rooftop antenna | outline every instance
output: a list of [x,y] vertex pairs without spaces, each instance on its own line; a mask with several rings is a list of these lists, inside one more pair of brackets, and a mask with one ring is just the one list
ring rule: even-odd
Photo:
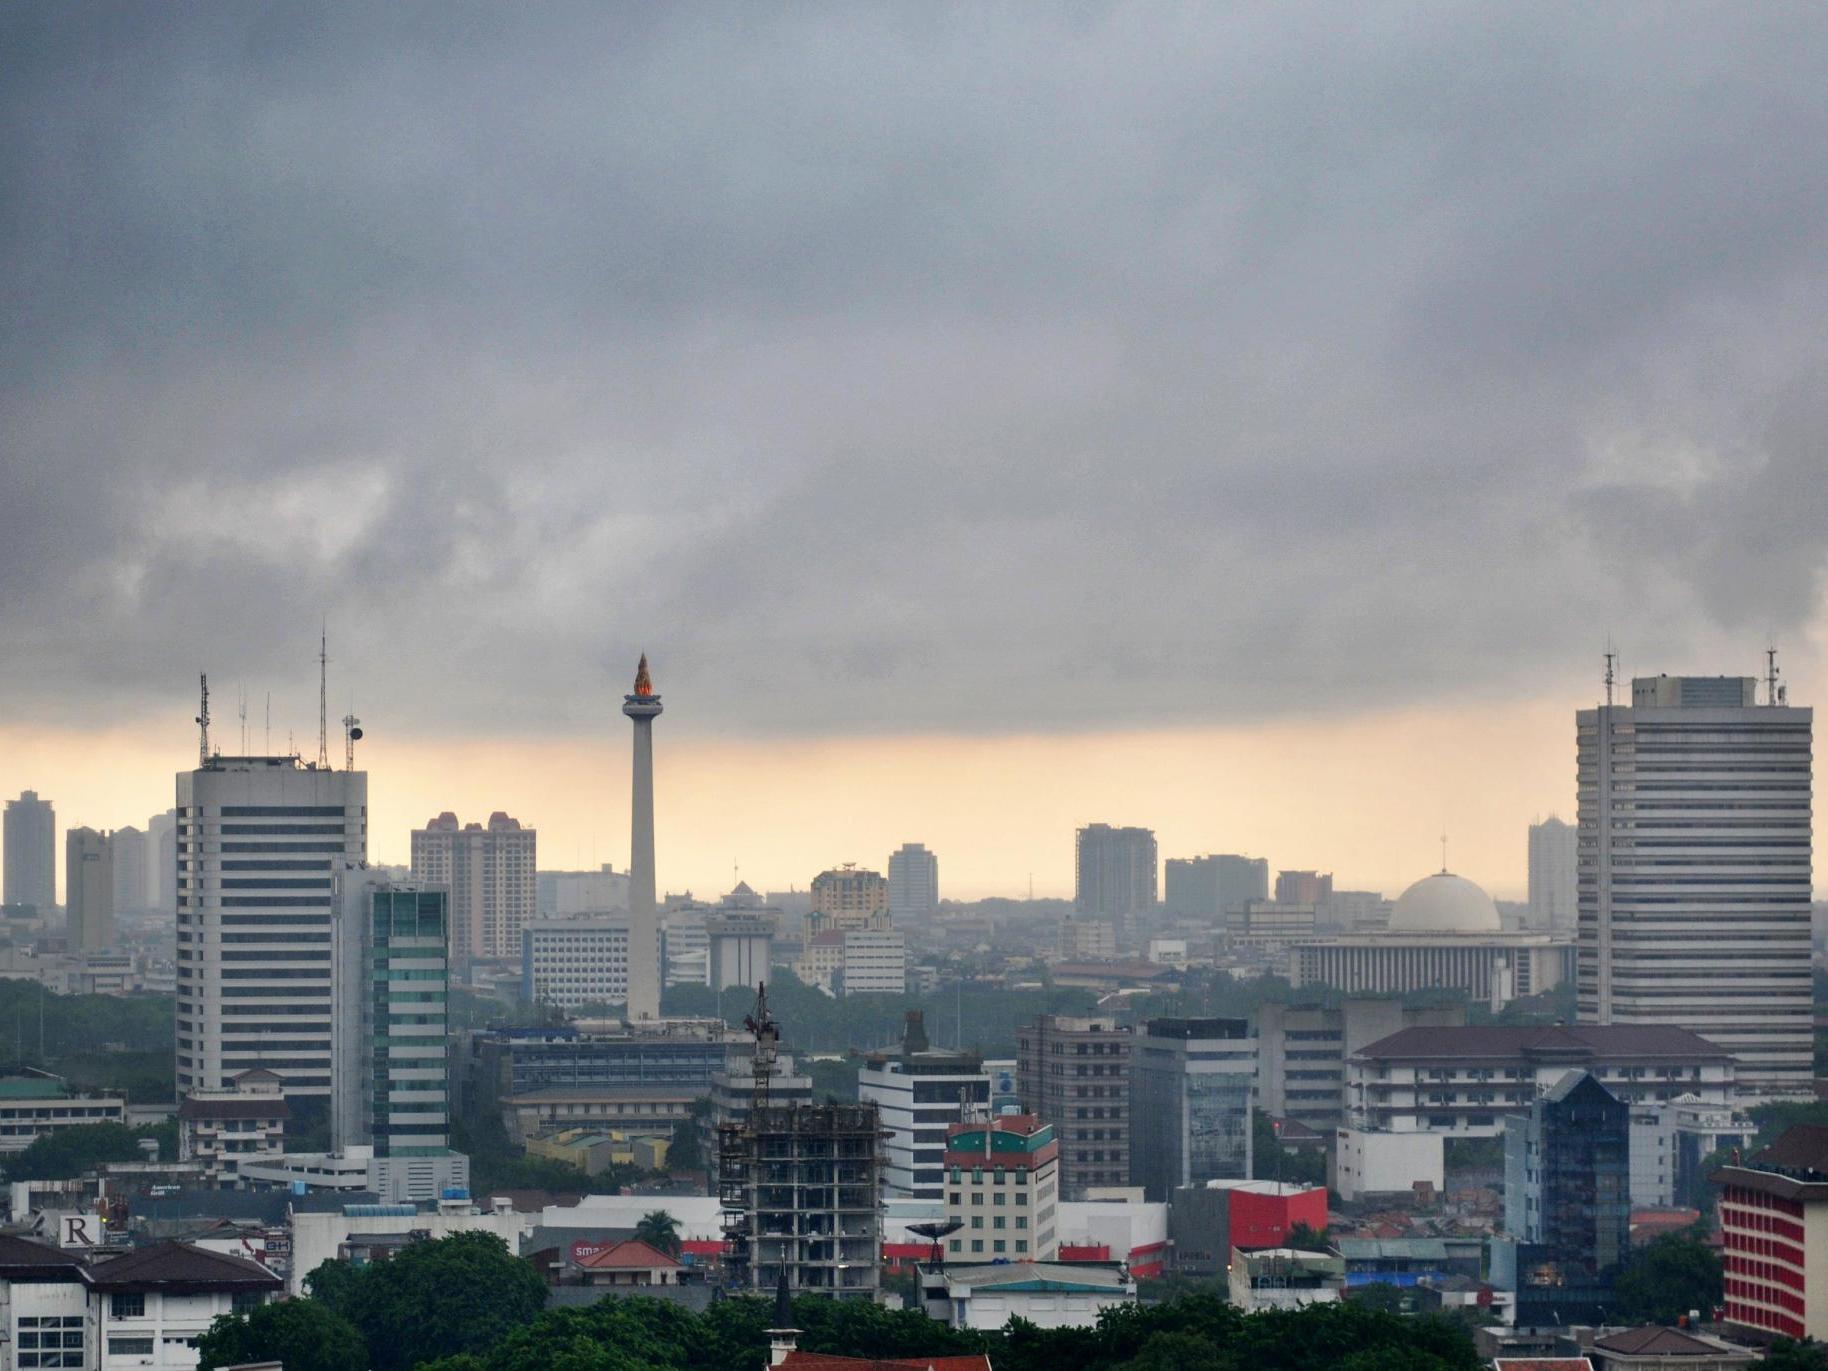
[[1608,636],[1607,650],[1604,655],[1605,666],[1604,673],[1605,702],[1608,707],[1614,703],[1614,688],[1616,677],[1616,663],[1617,655]]
[[320,722],[318,767],[328,769],[327,735],[327,622],[321,626],[320,639]]
[[265,714],[265,738],[263,748],[264,755],[271,755],[271,694],[269,689],[266,693]]
[[353,771],[354,746],[364,735],[358,718],[351,712],[341,720],[345,730],[345,770]]
[[1768,644],[1766,651],[1767,662],[1766,683],[1767,705],[1774,706],[1783,702],[1783,696],[1788,693],[1779,683],[1780,672],[1777,663],[1777,650],[1773,644]]
[[1448,835],[1444,831],[1440,838],[1442,853],[1442,863],[1441,872],[1443,875],[1448,874],[1449,870],[1448,865]]
[[238,710],[240,726],[240,748],[243,755],[247,755],[248,749],[247,720],[247,703],[245,686],[238,686]]
[[208,703],[209,695],[207,683],[207,674],[203,672],[200,676],[200,711],[194,720],[200,727],[200,747],[199,751],[200,767],[207,767],[209,758],[209,725],[210,721]]

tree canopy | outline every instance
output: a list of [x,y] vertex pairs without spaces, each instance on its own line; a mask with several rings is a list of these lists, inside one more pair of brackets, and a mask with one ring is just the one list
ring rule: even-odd
[[1723,1268],[1721,1258],[1700,1235],[1692,1231],[1661,1235],[1637,1251],[1621,1269],[1615,1281],[1614,1298],[1622,1317],[1647,1323],[1672,1324],[1693,1309],[1705,1315],[1723,1299]]
[[[72,1127],[38,1135],[29,1146],[3,1164],[8,1181],[67,1179],[79,1177],[92,1168],[111,1162],[130,1162],[140,1160],[139,1140],[143,1137],[156,1137],[167,1148],[169,1131],[138,1130],[114,1122]],[[175,1151],[167,1150],[163,1154],[167,1160],[176,1160]]]
[[317,1300],[293,1300],[261,1306],[246,1315],[220,1315],[198,1341],[199,1371],[252,1362],[277,1361],[289,1371],[363,1371],[368,1365],[367,1347],[360,1332],[348,1321]]

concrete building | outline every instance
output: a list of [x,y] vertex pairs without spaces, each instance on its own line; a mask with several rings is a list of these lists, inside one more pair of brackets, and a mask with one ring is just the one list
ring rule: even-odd
[[897,1052],[877,1052],[866,1057],[857,1077],[859,1099],[877,1106],[884,1135],[883,1185],[886,1197],[912,1197],[936,1202],[944,1200],[946,1135],[948,1125],[963,1122],[968,1110],[988,1106],[990,1084],[980,1053],[934,1050],[928,1046],[922,1011],[908,1011],[902,1046]]
[[63,1078],[37,1068],[21,1067],[0,1075],[0,1155],[21,1152],[41,1135],[96,1123],[126,1123],[126,1097],[110,1093],[93,1095],[71,1091]]
[[1333,878],[1331,874],[1308,870],[1292,870],[1278,872],[1273,899],[1278,903],[1317,906],[1329,899],[1333,890]]
[[586,1005],[625,1004],[628,998],[630,929],[628,916],[535,920],[522,927],[522,997],[528,1004],[548,1004],[564,1010],[575,1010]]
[[707,986],[710,980],[709,959],[709,941],[707,927],[708,908],[696,902],[669,907],[660,919],[661,961],[664,988],[679,985]]
[[1719,1190],[1718,1212],[1723,1246],[1725,1321],[1761,1342],[1775,1337],[1828,1339],[1828,1273],[1821,1256],[1828,1248],[1828,1126],[1800,1124],[1788,1128],[1774,1143],[1737,1164],[1719,1169],[1711,1178]]
[[1169,1234],[1172,1240],[1174,1269],[1177,1274],[1210,1280],[1229,1270],[1231,1251],[1284,1247],[1298,1225],[1318,1234],[1327,1229],[1327,1188],[1269,1180],[1211,1180],[1175,1189],[1169,1208]]
[[1704,1103],[1698,1096],[1684,1094],[1667,1103],[1634,1104],[1631,1108],[1631,1195],[1633,1208],[1706,1208],[1710,1198],[1703,1162],[1712,1154],[1736,1149],[1749,1153],[1757,1130],[1750,1118],[1730,1106]]
[[540,918],[568,918],[613,912],[627,912],[629,897],[629,874],[615,872],[611,863],[602,863],[597,870],[575,871],[540,871],[536,873],[536,912]]
[[1542,822],[1530,825],[1528,840],[1528,889],[1529,925],[1532,930],[1573,937],[1577,930],[1578,828],[1552,816]]
[[282,1076],[287,1097],[330,1095],[333,1050],[332,927],[335,916],[334,872],[344,862],[366,859],[367,773],[301,764],[297,757],[211,757],[204,766],[177,776],[179,871],[177,946],[176,1077],[179,1094],[225,1086],[243,1071],[261,1066]]
[[1,839],[0,860],[4,862],[2,903],[11,906],[24,904],[47,914],[57,903],[55,889],[55,814],[53,805],[31,790],[22,791],[17,799],[6,801]]
[[441,1201],[430,1206],[411,1203],[351,1204],[336,1210],[297,1211],[291,1217],[293,1253],[287,1284],[291,1297],[303,1296],[305,1278],[325,1261],[380,1258],[412,1241],[442,1238],[460,1232],[484,1231],[500,1238],[510,1252],[518,1252],[522,1238],[533,1230],[531,1219],[516,1212],[505,1197],[483,1208],[465,1201]]
[[1345,1260],[1336,1254],[1284,1247],[1255,1250],[1233,1249],[1228,1266],[1229,1303],[1248,1314],[1272,1310],[1295,1310],[1315,1304],[1339,1302],[1345,1298]]
[[174,916],[177,909],[177,861],[176,810],[149,818],[146,836],[148,869],[145,907],[160,914]]
[[1409,1027],[1447,1027],[1465,1025],[1466,1011],[1464,1004],[1438,1008],[1408,1008],[1400,998],[1355,996],[1333,1004],[1303,1005],[1266,1002],[1258,1010],[1258,1105],[1272,1116],[1296,1121],[1325,1134],[1345,1123],[1348,1110],[1347,1061],[1371,1044]]
[[252,1159],[270,1159],[283,1154],[290,1111],[281,1091],[282,1079],[270,1071],[254,1070],[241,1073],[227,1088],[194,1091],[179,1102],[179,1161],[204,1163],[204,1178],[209,1185],[231,1187],[239,1184],[241,1162]]
[[1080,917],[1110,922],[1117,945],[1127,950],[1134,942],[1142,921],[1152,916],[1157,903],[1158,881],[1157,843],[1152,830],[1136,827],[1117,828],[1100,822],[1077,829],[1075,859],[1075,913]]
[[1351,993],[1399,994],[1424,989],[1460,989],[1495,1009],[1512,1000],[1552,990],[1564,981],[1573,961],[1572,944],[1544,934],[1504,934],[1496,905],[1479,885],[1444,870],[1412,884],[1392,906],[1385,933],[1317,938],[1288,948],[1288,975],[1293,986],[1319,985]]
[[449,988],[449,895],[444,889],[417,882],[388,882],[363,869],[345,865],[338,877],[336,1024],[337,1048],[332,1067],[332,1135],[335,1148],[372,1147],[375,1158],[394,1159],[409,1170],[421,1160],[443,1157],[450,1143]]
[[808,934],[870,930],[885,931],[890,927],[889,882],[880,874],[848,863],[840,867],[822,872],[812,881],[810,910],[807,926]]
[[1023,1110],[1053,1124],[1060,1151],[1061,1197],[1073,1201],[1082,1200],[1089,1189],[1127,1185],[1130,1179],[1130,1114],[1129,1083],[1133,1034],[1113,1018],[1046,1015],[1018,1029],[1017,1088]]
[[1252,1118],[1257,1050],[1245,1020],[1217,1018],[1159,1018],[1145,1022],[1137,1034],[1130,1068],[1131,1183],[1142,1187],[1148,1201],[1167,1201],[1178,1187],[1218,1179],[1247,1179],[1252,1173]]
[[1112,923],[1104,919],[1068,917],[1061,920],[1057,931],[1056,953],[1058,960],[1069,962],[1103,961],[1113,959],[1117,954],[1116,931]]
[[659,1018],[661,994],[658,915],[654,845],[655,817],[654,813],[652,723],[663,711],[661,696],[654,692],[645,656],[641,655],[632,692],[624,697],[623,712],[632,722],[631,855],[629,889],[629,987],[626,1016],[633,1021]]
[[1629,1109],[1586,1071],[1570,1071],[1530,1104],[1527,1115],[1510,1115],[1505,1128],[1505,1229],[1514,1244],[1515,1266],[1508,1281],[1495,1269],[1495,1281],[1516,1292],[1515,1318],[1520,1326],[1541,1326],[1604,1322],[1617,1269],[1629,1254]]
[[1163,907],[1169,915],[1217,925],[1227,911],[1252,900],[1267,900],[1269,896],[1268,860],[1232,854],[1215,854],[1190,858],[1168,859],[1164,864],[1164,886]]
[[1812,1098],[1813,993],[1811,972],[1812,709],[1756,701],[1753,677],[1657,677],[1633,679],[1631,705],[1607,705],[1577,713],[1580,834],[1578,1011],[1583,1023],[1679,1025],[1700,1033],[1737,1057],[1741,1090],[1757,1098]]
[[845,934],[835,929],[809,935],[793,965],[795,977],[807,986],[815,986],[834,993],[837,981],[843,969]]
[[888,857],[888,905],[891,922],[898,925],[908,921],[926,921],[936,916],[939,908],[939,877],[937,856],[920,843],[905,843]]
[[814,1292],[838,1299],[875,1300],[880,1286],[882,1227],[880,1200],[881,1180],[878,1147],[881,1125],[875,1105],[866,1102],[853,1105],[764,1106],[743,1123],[718,1128],[718,1188],[727,1245],[726,1271],[734,1287],[761,1292],[776,1290],[784,1271],[791,1292]]
[[113,878],[112,908],[115,913],[138,912],[148,909],[147,894],[148,870],[147,835],[135,827],[127,826],[112,831],[107,838]]
[[460,824],[454,812],[445,811],[411,834],[412,875],[415,880],[442,885],[449,891],[452,959],[464,969],[474,960],[512,958],[521,955],[521,929],[537,915],[537,832],[501,811],[492,814],[486,826],[478,823]]
[[1412,1199],[1418,1185],[1439,1192],[1444,1184],[1444,1134],[1428,1132],[1396,1132],[1347,1126],[1336,1130],[1330,1166],[1330,1186],[1348,1203],[1373,1198]]
[[716,911],[706,919],[710,988],[717,993],[734,986],[754,987],[768,980],[775,926],[773,916],[765,910],[732,908]]
[[97,952],[111,948],[115,940],[113,848],[108,835],[86,827],[69,829],[66,834],[66,924],[68,945],[72,953]]
[[907,954],[905,936],[898,931],[853,930],[842,933],[842,993],[846,996],[861,994],[886,994],[901,995],[906,993]]
[[946,1218],[960,1220],[961,1228],[947,1239],[947,1251],[952,1261],[1052,1261],[1058,1250],[1057,1222],[1059,1201],[1058,1150],[1054,1127],[1030,1115],[1014,1115],[947,1125],[944,1158],[946,1170]]
[[1104,1310],[1136,1303],[1137,1286],[1119,1264],[1106,1265],[1014,1262],[1007,1264],[947,1264],[935,1270],[920,1269],[923,1308],[930,1317],[958,1330],[999,1331],[1014,1317],[1041,1329],[1092,1327]]

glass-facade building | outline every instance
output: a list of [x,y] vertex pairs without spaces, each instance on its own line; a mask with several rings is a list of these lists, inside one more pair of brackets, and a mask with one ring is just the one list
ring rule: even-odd
[[1130,1065],[1130,1169],[1132,1185],[1142,1186],[1149,1202],[1168,1202],[1177,1187],[1211,1180],[1250,1178],[1252,1163],[1252,1109],[1258,1047],[1242,1018],[1151,1019],[1136,1037]]

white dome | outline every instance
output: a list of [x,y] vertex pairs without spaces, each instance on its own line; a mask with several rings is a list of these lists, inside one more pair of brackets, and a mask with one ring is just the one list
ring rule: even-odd
[[1444,871],[1427,877],[1411,885],[1393,905],[1387,928],[1392,933],[1442,933],[1463,934],[1496,933],[1501,930],[1500,915],[1490,896],[1474,882]]

